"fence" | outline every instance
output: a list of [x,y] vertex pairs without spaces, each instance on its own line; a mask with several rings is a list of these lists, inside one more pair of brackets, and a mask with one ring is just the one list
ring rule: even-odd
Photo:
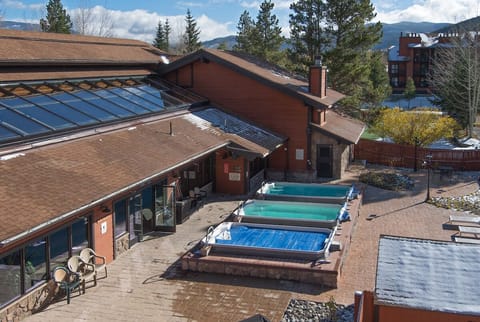
[[365,160],[369,163],[386,165],[396,167],[415,168],[421,168],[425,160],[427,155],[431,155],[431,167],[434,169],[445,167],[453,170],[468,171],[480,170],[480,150],[456,150],[432,149],[417,147],[410,145],[405,145],[375,141],[365,139],[361,139],[355,147],[354,154],[356,160]]

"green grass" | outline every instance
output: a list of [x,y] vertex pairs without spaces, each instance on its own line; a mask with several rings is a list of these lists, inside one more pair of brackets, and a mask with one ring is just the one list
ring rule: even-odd
[[361,138],[366,139],[374,140],[380,138],[379,136],[369,131],[368,127],[363,133],[361,137]]

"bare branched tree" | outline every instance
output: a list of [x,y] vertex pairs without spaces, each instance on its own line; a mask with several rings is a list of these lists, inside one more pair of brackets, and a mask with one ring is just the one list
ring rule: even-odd
[[429,79],[435,94],[439,98],[438,103],[466,129],[467,136],[471,136],[480,104],[480,33],[478,32],[464,32],[455,34],[451,37],[452,41],[449,45],[441,47],[437,47],[433,64],[432,72]]
[[73,11],[73,29],[80,34],[85,35],[90,35],[104,37],[113,37],[115,36],[113,31],[114,27],[113,19],[111,13],[105,9],[101,7],[91,7],[89,0],[81,0],[78,8]]
[[175,54],[181,54],[185,52],[186,47],[183,41],[185,33],[185,23],[183,20],[179,19],[174,19],[173,22],[173,26],[171,34],[170,44],[172,53]]

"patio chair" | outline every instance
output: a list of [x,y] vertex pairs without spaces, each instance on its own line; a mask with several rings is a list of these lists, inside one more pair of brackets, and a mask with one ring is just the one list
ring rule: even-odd
[[81,289],[80,287],[81,281],[77,275],[72,273],[66,268],[62,266],[54,267],[53,274],[53,279],[60,289],[66,292],[67,300],[67,304],[70,304],[70,299],[72,292],[78,290],[81,295]]
[[81,259],[85,262],[93,265],[95,271],[98,275],[98,271],[102,270],[102,268],[105,272],[105,278],[108,276],[106,264],[106,258],[107,257],[96,254],[96,253],[93,249],[89,248],[84,248],[80,253],[80,255]]
[[83,291],[85,294],[86,282],[93,281],[95,287],[97,283],[96,277],[96,273],[94,265],[86,262],[82,260],[82,257],[76,255],[69,258],[67,264],[69,270],[74,273],[78,275],[81,282],[82,282]]

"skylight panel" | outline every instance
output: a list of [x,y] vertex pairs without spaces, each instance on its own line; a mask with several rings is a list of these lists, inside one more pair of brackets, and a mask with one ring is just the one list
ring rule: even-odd
[[50,131],[48,127],[42,125],[26,117],[4,108],[0,108],[0,116],[1,124],[24,135],[31,135],[43,133]]
[[50,95],[55,97],[56,99],[66,103],[76,109],[94,117],[102,121],[109,121],[114,120],[119,118],[112,114],[101,108],[95,106],[81,99],[74,96],[69,93],[61,93],[57,94]]
[[0,142],[17,138],[21,137],[20,136],[12,131],[2,126],[0,126]]
[[38,106],[34,105],[23,99],[19,98],[9,98],[0,100],[0,104],[10,107],[11,109],[16,110],[23,114],[28,116],[49,126],[56,129],[62,129],[72,127],[76,126],[71,122],[47,111],[43,109]]
[[161,106],[159,106],[146,99],[137,93],[131,92],[123,88],[112,88],[114,89],[109,89],[109,90],[123,98],[129,101],[139,105],[151,111],[160,111],[164,108]]
[[98,122],[99,121],[83,113],[77,111],[46,96],[42,95],[43,96],[38,96],[28,97],[27,99],[32,102],[46,109],[51,112],[56,114],[72,122],[79,125],[86,125]]
[[78,96],[85,100],[89,103],[98,107],[102,108],[116,116],[121,118],[125,118],[130,116],[134,116],[135,114],[128,110],[124,108],[110,102],[89,92],[85,91],[80,91],[75,93]]
[[95,93],[105,99],[123,107],[124,108],[138,115],[145,114],[149,112],[148,110],[138,105],[124,99],[114,94],[107,90],[97,90],[99,91],[95,91]]

